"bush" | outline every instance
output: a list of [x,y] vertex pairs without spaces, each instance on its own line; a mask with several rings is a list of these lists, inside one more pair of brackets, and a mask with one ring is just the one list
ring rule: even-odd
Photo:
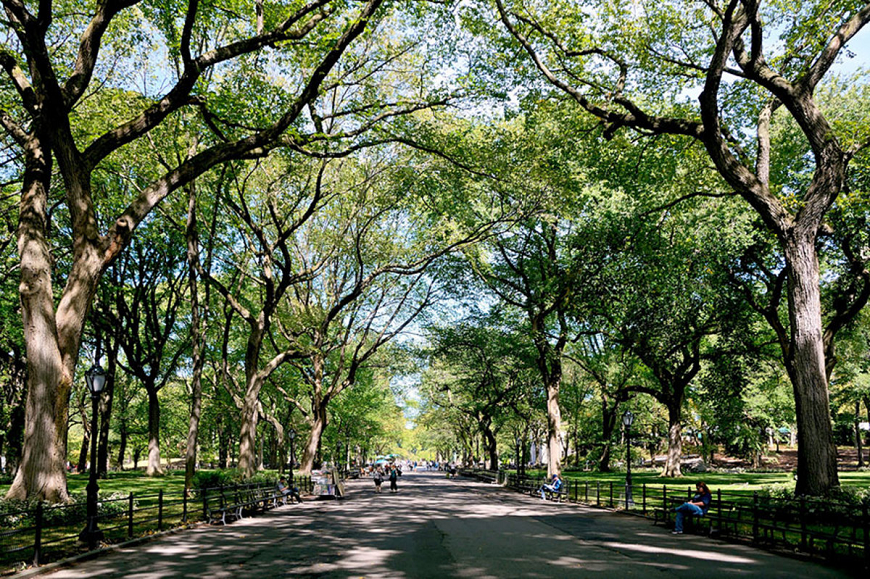
[[[84,524],[87,519],[87,496],[86,492],[71,494],[69,503],[56,505],[49,505],[44,502],[43,519],[43,525],[47,527],[57,527],[62,526]],[[5,528],[27,527],[36,525],[36,511],[39,501],[35,500],[0,500],[0,527]],[[126,499],[128,495],[121,493],[114,493],[107,496],[101,496],[98,505],[98,516],[109,518],[125,513],[128,506]]]
[[192,479],[191,484],[194,489],[212,488],[222,486],[230,486],[238,484],[275,484],[277,477],[274,473],[266,472],[258,472],[255,476],[250,479],[245,479],[243,473],[237,469],[225,469],[221,470],[216,470],[198,471]]

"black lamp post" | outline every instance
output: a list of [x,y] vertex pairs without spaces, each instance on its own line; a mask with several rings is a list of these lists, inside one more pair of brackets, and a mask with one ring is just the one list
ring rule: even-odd
[[626,508],[630,508],[634,506],[632,492],[631,465],[631,451],[630,453],[631,441],[630,436],[631,432],[630,429],[634,419],[634,415],[630,410],[626,410],[622,419],[626,432],[626,450],[627,456],[626,461],[627,471],[625,484],[626,488],[625,494]]
[[289,476],[291,487],[293,486],[293,476],[294,452],[294,440],[296,436],[296,433],[294,429],[290,429],[288,435],[290,442],[290,449],[289,472]]
[[98,495],[97,470],[96,466],[97,452],[98,406],[99,397],[105,385],[106,379],[106,373],[98,363],[85,373],[86,384],[91,394],[92,406],[91,429],[91,453],[89,482],[86,488],[87,492],[87,526],[81,533],[79,539],[88,544],[89,549],[94,549],[99,541],[103,539],[103,533],[97,527]]

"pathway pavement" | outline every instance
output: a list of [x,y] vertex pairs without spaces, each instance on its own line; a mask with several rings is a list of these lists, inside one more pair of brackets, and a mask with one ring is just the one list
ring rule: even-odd
[[579,577],[627,579],[657,577],[698,578],[808,578],[821,579],[856,576],[846,572],[752,548],[692,535],[675,536],[647,520],[569,504],[555,504],[464,479],[448,480],[440,473],[408,473],[399,480],[400,492],[391,494],[386,483],[382,494],[375,494],[371,480],[350,481],[347,498],[339,501],[307,501],[301,505],[282,506],[260,516],[237,521],[225,527],[204,525],[137,546],[121,548],[92,560],[80,562],[47,575],[53,579],[85,577],[143,579],[195,577],[267,579],[273,577],[328,578],[570,578]]

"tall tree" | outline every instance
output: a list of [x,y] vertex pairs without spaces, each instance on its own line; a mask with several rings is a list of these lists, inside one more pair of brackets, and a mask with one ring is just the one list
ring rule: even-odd
[[[848,1],[802,3],[799,9],[759,0],[708,1],[687,7],[680,2],[641,6],[622,1],[615,7],[595,1],[581,7],[572,2],[510,2],[495,0],[497,16],[511,37],[521,46],[544,79],[585,111],[601,120],[610,136],[625,126],[644,134],[669,134],[687,137],[703,145],[714,167],[731,189],[749,203],[776,239],[785,264],[789,319],[787,339],[782,345],[782,358],[794,388],[798,423],[798,494],[820,495],[838,485],[828,394],[828,381],[836,332],[865,305],[870,291],[867,256],[854,250],[844,252],[858,281],[855,291],[836,304],[823,323],[818,254],[819,238],[833,225],[824,219],[845,187],[850,162],[868,144],[835,125],[814,94],[851,39],[870,21],[870,6]],[[808,176],[801,189],[786,189],[771,180],[771,158],[790,151],[772,148],[771,121],[784,114],[799,127],[811,155],[799,152]],[[696,106],[686,95],[700,91]],[[747,154],[747,147],[755,147],[756,155]]]
[[[299,121],[307,106],[313,104],[344,53],[369,26],[375,25],[383,0],[372,0],[361,5],[325,0],[268,6],[272,26],[258,34],[247,15],[225,10],[220,6],[190,0],[175,18],[163,18],[163,8],[138,0],[109,0],[72,11],[52,1],[31,5],[18,0],[4,0],[4,26],[11,41],[0,53],[5,89],[11,88],[18,97],[14,105],[5,100],[0,113],[0,125],[20,152],[21,188],[17,237],[21,276],[20,295],[28,365],[27,426],[22,463],[7,497],[61,501],[67,498],[64,467],[68,405],[83,327],[102,274],[129,242],[135,229],[167,195],[219,164],[237,158],[262,156],[279,146],[308,144],[312,138]],[[92,179],[106,159],[147,136],[182,109],[199,109],[211,138],[194,156],[173,164],[161,174],[141,175],[144,183],[116,216],[97,219]],[[268,112],[250,101],[251,122],[221,124],[228,109],[204,89],[210,72],[263,52],[268,47],[278,47],[285,79],[303,79],[284,94]],[[141,29],[157,30],[175,66],[163,69],[169,90],[161,96],[149,99],[147,85],[129,109],[116,107],[80,117],[78,109],[87,105],[84,98],[103,84],[122,80],[111,76],[120,69],[100,59],[113,54],[141,60],[149,48],[136,41]],[[57,302],[53,290],[52,228],[50,195],[56,174],[61,177],[63,205],[69,213],[71,268]],[[78,35],[77,46],[63,42],[63,37]],[[250,94],[257,98],[267,88],[266,83]],[[297,123],[299,130],[286,131]]]

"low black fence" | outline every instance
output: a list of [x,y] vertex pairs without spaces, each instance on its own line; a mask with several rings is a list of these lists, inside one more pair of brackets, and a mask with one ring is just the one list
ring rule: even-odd
[[[41,565],[87,552],[87,545],[80,540],[80,535],[87,523],[86,507],[84,503],[53,505],[38,503],[34,509],[0,512],[0,574],[32,565]],[[194,489],[190,495],[183,492],[178,496],[168,496],[162,492],[143,494],[114,495],[99,499],[97,525],[102,534],[102,544],[116,544],[138,537],[207,520],[202,504],[204,496],[213,491],[230,492],[267,487],[274,490],[274,485],[230,485],[216,489]],[[304,492],[310,493],[313,487],[310,477],[294,477],[294,485]]]
[[[870,501],[853,504],[820,499],[773,496],[755,491],[726,491],[716,490],[706,516],[691,520],[695,527],[715,536],[751,541],[761,546],[787,549],[843,562],[847,559],[870,568]],[[564,481],[564,498],[568,501],[586,505],[620,510],[650,518],[665,525],[671,525],[675,508],[693,496],[694,487],[641,484],[630,486],[618,483],[569,479]],[[514,490],[536,496],[546,479],[542,478],[522,477],[501,471],[463,470],[461,474],[491,483],[502,484]]]

